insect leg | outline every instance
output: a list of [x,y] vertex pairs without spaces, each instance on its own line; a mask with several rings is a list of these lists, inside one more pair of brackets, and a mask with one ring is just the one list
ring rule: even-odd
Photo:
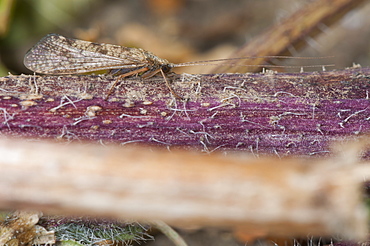
[[168,81],[165,74],[161,68],[159,69],[166,83],[166,85],[172,94],[177,98],[181,100],[184,99],[180,96],[173,90]]
[[164,79],[166,83],[166,85],[170,91],[175,97],[179,99],[184,99],[176,93],[172,88],[170,85],[164,72],[161,67],[158,69],[151,71],[149,71],[141,76],[143,77],[141,78],[148,78],[152,77],[158,73],[160,72]]
[[131,71],[123,74],[118,77],[109,90],[107,95],[105,99],[106,100],[108,100],[109,97],[112,93],[114,88],[121,79],[132,75],[138,74],[142,72],[144,72],[150,69],[146,68],[148,67],[144,67],[139,69],[133,70]]

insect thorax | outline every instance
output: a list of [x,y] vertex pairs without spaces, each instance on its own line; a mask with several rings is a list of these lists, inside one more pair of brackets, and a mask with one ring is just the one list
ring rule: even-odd
[[172,68],[173,67],[171,63],[168,60],[160,58],[152,53],[148,51],[142,50],[147,60],[151,67],[150,70],[163,69],[161,70],[165,73],[169,72]]

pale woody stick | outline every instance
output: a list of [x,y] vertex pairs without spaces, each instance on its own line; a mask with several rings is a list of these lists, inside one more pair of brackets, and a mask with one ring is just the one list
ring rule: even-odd
[[361,200],[361,186],[362,176],[370,172],[367,167],[352,165],[338,165],[337,161],[313,162],[306,162],[295,159],[282,160],[274,159],[249,159],[240,157],[204,156],[182,152],[151,151],[146,148],[131,149],[112,146],[77,145],[71,144],[64,146],[59,144],[8,140],[0,140],[0,208],[26,208],[41,209],[45,213],[102,215],[141,221],[162,220],[172,225],[182,226],[189,225],[212,226],[236,226],[263,230],[270,234],[295,236],[320,235],[338,235],[348,239],[364,239],[367,231],[367,214]]

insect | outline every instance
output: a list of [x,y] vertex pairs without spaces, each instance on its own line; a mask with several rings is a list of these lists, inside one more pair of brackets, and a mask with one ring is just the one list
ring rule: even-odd
[[[149,78],[160,72],[164,75],[169,72],[174,65],[166,60],[158,57],[152,53],[139,48],[130,48],[116,45],[101,43],[96,43],[75,39],[67,38],[58,34],[49,34],[43,38],[32,48],[27,52],[24,58],[24,65],[29,69],[37,73],[61,75],[64,74],[76,74],[104,70],[122,70],[123,74],[119,78],[127,77],[136,74],[140,74],[142,78]],[[119,80],[118,78],[111,87],[107,97],[111,94],[113,89]],[[177,95],[171,88],[166,80],[167,85],[173,94]]]
[[[106,98],[107,99],[117,84],[122,78],[134,75],[139,75],[143,78],[148,78],[161,73],[165,80],[167,86],[173,95],[180,98],[171,87],[165,75],[175,67],[202,65],[220,65],[214,62],[219,62],[244,59],[252,59],[258,57],[237,58],[219,59],[215,60],[188,62],[175,64],[159,57],[148,51],[138,48],[131,48],[117,45],[101,43],[95,43],[76,39],[68,38],[58,34],[49,34],[43,38],[32,48],[27,52],[24,58],[24,65],[29,69],[37,73],[58,75],[67,74],[75,74],[105,70],[117,71],[121,74],[111,87]],[[288,56],[269,56],[264,58],[293,58]],[[285,66],[267,65],[262,65],[265,67],[283,67]],[[313,59],[310,56],[305,59]]]

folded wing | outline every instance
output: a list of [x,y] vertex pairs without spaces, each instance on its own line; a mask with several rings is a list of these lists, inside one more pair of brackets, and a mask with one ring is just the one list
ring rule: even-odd
[[26,53],[24,60],[24,65],[29,69],[35,72],[45,74],[75,74],[102,70],[119,69],[125,68],[126,69],[133,69],[147,65],[146,57],[143,50],[134,48],[130,48],[116,45],[95,43],[74,39],[70,39],[57,34],[49,34],[43,38],[32,48]]

